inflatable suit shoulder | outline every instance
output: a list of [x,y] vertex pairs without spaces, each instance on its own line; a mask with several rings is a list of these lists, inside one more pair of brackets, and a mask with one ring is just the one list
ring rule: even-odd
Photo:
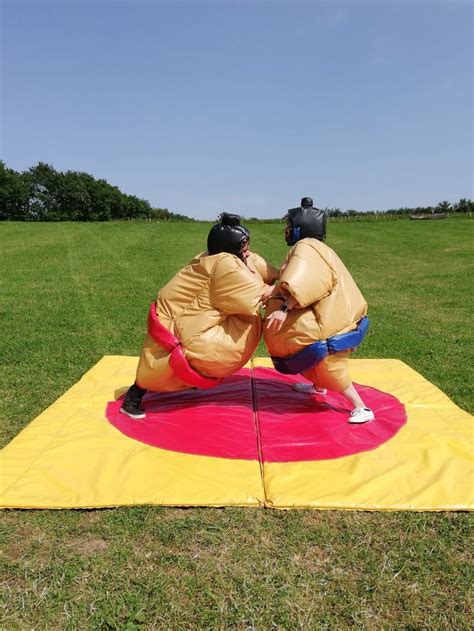
[[[355,282],[345,266],[334,251],[319,240],[308,238],[300,241],[292,248],[282,269],[280,281],[281,287],[295,298],[299,304],[289,313],[281,330],[277,333],[264,329],[265,342],[271,355],[277,357],[285,357],[293,354],[316,341],[326,339],[331,336],[355,329],[359,321],[367,312],[367,305]],[[267,315],[280,307],[282,300],[272,299],[268,304]]]
[[268,285],[272,285],[278,280],[279,276],[279,270],[270,263],[266,261],[263,257],[254,252],[250,252],[247,262],[248,267],[253,271],[257,272],[265,283]]
[[322,243],[315,239],[306,239],[297,243],[290,253],[280,279],[281,286],[297,300],[299,306],[303,308],[315,303],[331,293],[334,287],[337,276],[329,254],[331,250]]
[[[194,370],[207,377],[221,378],[232,374],[241,368],[250,358],[258,345],[261,333],[261,321],[258,309],[261,296],[266,287],[259,276],[251,273],[245,264],[232,254],[221,253],[214,255],[200,255],[179,271],[159,292],[156,304],[156,312],[161,324],[180,340],[184,355]],[[168,354],[147,334],[137,373],[137,382],[143,387],[157,391],[170,391],[190,387],[173,376],[168,360]]]
[[225,314],[236,314],[251,315],[257,312],[263,286],[262,278],[255,278],[241,261],[232,256],[217,255],[222,257],[215,266],[210,285],[210,296],[213,306]]

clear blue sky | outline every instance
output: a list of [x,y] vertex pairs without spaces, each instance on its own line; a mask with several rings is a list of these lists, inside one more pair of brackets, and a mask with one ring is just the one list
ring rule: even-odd
[[318,206],[363,210],[434,204],[473,196],[473,3],[466,1],[293,1],[179,1],[171,2],[94,0],[53,2],[2,0],[2,76],[1,157],[9,167],[21,171],[43,160],[62,170],[81,170],[115,184],[123,191],[149,200],[151,204],[199,218],[213,218],[224,209],[248,216],[279,217],[303,195],[313,196]]

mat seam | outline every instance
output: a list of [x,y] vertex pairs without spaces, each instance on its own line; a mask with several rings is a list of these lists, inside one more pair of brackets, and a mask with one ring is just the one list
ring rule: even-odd
[[258,405],[255,374],[255,368],[252,363],[251,372],[252,398],[252,409],[254,420],[257,444],[257,450],[261,479],[263,494],[263,507],[269,507],[265,483],[264,472],[264,463],[263,458],[261,436],[258,412]]

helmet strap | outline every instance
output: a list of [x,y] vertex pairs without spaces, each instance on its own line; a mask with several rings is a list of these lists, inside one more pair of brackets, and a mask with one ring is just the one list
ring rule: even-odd
[[301,232],[301,228],[299,227],[295,227],[292,229],[291,236],[293,243],[296,243],[300,238]]

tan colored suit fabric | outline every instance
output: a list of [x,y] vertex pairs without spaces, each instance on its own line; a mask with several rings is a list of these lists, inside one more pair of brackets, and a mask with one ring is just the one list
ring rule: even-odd
[[[298,301],[298,305],[289,312],[285,322],[278,333],[264,329],[264,337],[267,348],[272,356],[281,357],[292,355],[314,342],[355,329],[359,320],[367,314],[367,303],[349,272],[341,260],[331,248],[317,239],[307,238],[298,242],[289,253],[281,274],[280,286]],[[339,353],[330,356],[308,371],[303,374],[319,386],[335,390],[344,390],[351,382],[347,369],[349,353]],[[267,316],[281,306],[283,300],[273,299],[268,303]]]
[[249,255],[247,259],[247,264],[250,270],[259,274],[266,285],[272,285],[279,279],[279,270],[255,252],[249,252]]
[[[183,353],[194,370],[207,377],[221,378],[232,374],[238,370],[250,359],[258,344],[261,334],[261,319],[259,313],[259,302],[265,286],[260,276],[251,272],[245,264],[232,254],[224,253],[213,255],[203,254],[198,256],[182,269],[162,288],[157,297],[156,310],[160,323],[181,340]],[[169,354],[147,334],[137,370],[137,382],[141,387],[156,391],[175,391],[191,387],[173,373],[169,365]]]

